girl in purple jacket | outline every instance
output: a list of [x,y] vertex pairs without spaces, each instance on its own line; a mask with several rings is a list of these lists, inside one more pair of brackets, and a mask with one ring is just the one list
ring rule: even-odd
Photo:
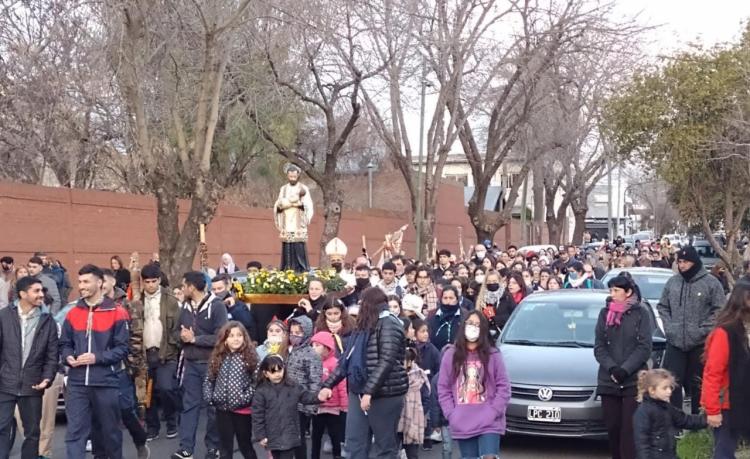
[[442,359],[438,383],[438,398],[445,417],[448,421],[453,440],[457,440],[462,458],[495,457],[499,455],[500,436],[505,433],[506,422],[505,417],[506,408],[510,397],[510,384],[501,354],[492,344],[489,333],[489,325],[487,319],[477,311],[471,311],[461,325],[456,337],[455,345],[447,348]]

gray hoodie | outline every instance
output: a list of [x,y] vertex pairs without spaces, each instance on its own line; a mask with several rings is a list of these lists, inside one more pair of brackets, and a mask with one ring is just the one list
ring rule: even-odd
[[[318,392],[321,387],[323,371],[322,364],[320,358],[310,344],[313,332],[313,324],[309,317],[303,315],[291,319],[289,325],[291,330],[292,325],[297,324],[301,327],[304,333],[304,340],[298,345],[292,347],[288,358],[286,369],[288,378],[301,386],[306,391]],[[317,413],[317,404],[298,404],[298,410],[308,415]]]
[[657,308],[663,321],[668,344],[687,351],[698,346],[703,346],[706,338],[715,325],[715,317],[718,311],[724,306],[726,299],[722,285],[717,278],[710,274],[702,268],[687,282],[679,272],[667,281]]

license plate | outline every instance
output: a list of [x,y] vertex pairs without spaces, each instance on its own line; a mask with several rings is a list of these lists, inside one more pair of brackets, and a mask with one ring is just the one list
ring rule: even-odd
[[556,423],[561,423],[561,407],[550,407],[528,406],[527,411],[527,420],[532,421]]

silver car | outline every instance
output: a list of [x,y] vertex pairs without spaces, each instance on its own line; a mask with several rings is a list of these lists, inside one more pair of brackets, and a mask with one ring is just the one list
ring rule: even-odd
[[[603,439],[607,434],[602,415],[600,398],[596,391],[598,365],[593,353],[596,325],[600,311],[604,306],[608,292],[601,290],[559,290],[532,294],[522,301],[513,313],[498,341],[511,382],[511,398],[506,412],[507,430],[510,434]],[[655,336],[655,348],[664,348],[664,340]]]

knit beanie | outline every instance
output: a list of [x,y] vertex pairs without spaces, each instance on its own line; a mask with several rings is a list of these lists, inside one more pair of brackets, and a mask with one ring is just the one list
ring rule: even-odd
[[682,260],[689,261],[698,264],[702,262],[696,250],[693,246],[686,246],[680,250],[677,254],[677,259]]

